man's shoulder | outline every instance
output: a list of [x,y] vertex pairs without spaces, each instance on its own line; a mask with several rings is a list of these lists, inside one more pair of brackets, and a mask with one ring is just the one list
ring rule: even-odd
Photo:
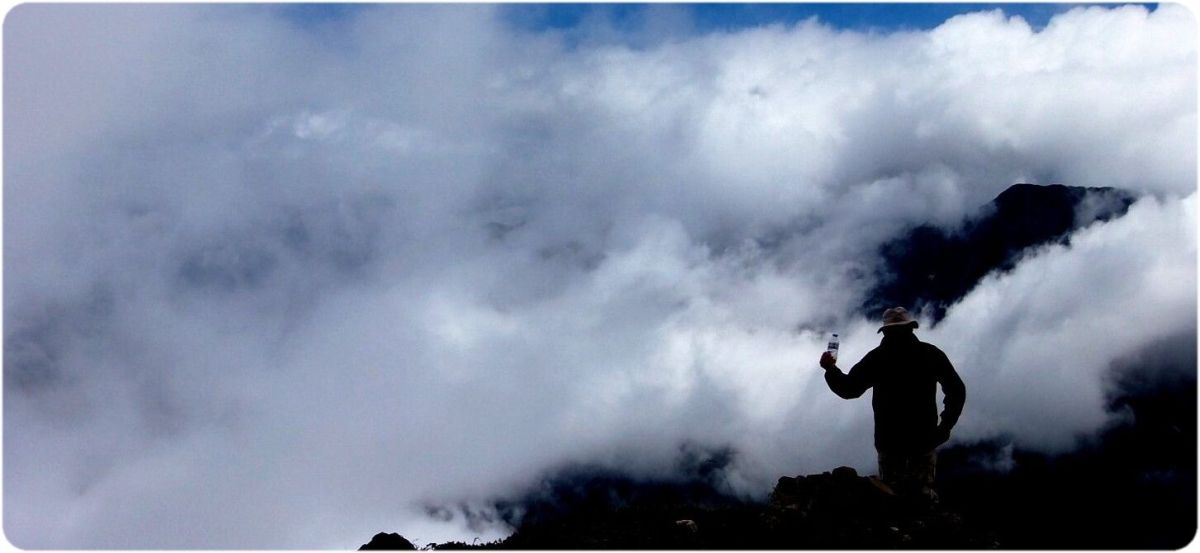
[[948,356],[938,347],[934,344],[922,341],[918,341],[921,353],[928,359],[933,358],[949,361]]
[[876,365],[883,359],[883,355],[885,352],[881,346],[876,346],[867,352],[856,365],[862,369]]
[[887,351],[882,344],[876,346],[870,350],[864,355],[864,359],[881,355],[887,352]]
[[937,346],[931,343],[919,340],[918,339],[917,345],[923,353],[934,355],[940,355],[945,356],[944,352]]
[[942,351],[937,346],[929,342],[924,341],[917,339],[917,343],[923,348],[936,351]]

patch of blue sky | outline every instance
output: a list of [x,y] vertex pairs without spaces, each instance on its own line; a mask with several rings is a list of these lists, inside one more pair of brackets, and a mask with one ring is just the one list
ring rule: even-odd
[[[570,30],[598,17],[607,18],[617,29],[641,26],[647,11],[673,5],[688,14],[696,32],[728,31],[774,24],[790,25],[814,17],[822,23],[837,29],[889,32],[901,30],[925,30],[934,28],[954,16],[971,12],[1001,10],[1008,16],[1020,16],[1035,29],[1043,29],[1053,16],[1081,6],[1093,5],[1111,7],[1118,4],[1105,3],[803,3],[604,4],[515,4],[506,6],[510,21],[527,30]],[[1141,3],[1153,12],[1157,3]]]
[[[587,33],[599,23],[620,36],[647,38],[646,34],[658,32],[678,38],[679,34],[731,31],[774,24],[791,25],[814,17],[822,23],[836,29],[884,32],[933,29],[954,16],[966,13],[999,9],[1008,16],[1020,16],[1036,30],[1043,29],[1053,16],[1078,7],[1092,5],[1112,7],[1120,4],[1104,3],[856,3],[504,3],[501,12],[506,22],[523,31],[532,32],[550,31],[568,34]],[[275,5],[283,17],[303,26],[315,26],[340,20],[374,4],[338,3],[295,3]],[[1158,3],[1138,3],[1153,11]],[[658,23],[665,18],[673,23],[664,26]]]

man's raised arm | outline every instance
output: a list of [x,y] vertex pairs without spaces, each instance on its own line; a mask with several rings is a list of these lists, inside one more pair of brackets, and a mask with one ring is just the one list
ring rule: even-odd
[[859,397],[872,385],[866,377],[869,355],[851,368],[849,374],[844,374],[836,365],[831,355],[827,352],[822,355],[820,366],[825,369],[825,379],[830,389],[839,396],[845,399],[851,399]]

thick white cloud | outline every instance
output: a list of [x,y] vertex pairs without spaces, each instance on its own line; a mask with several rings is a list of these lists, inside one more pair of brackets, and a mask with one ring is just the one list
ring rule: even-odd
[[847,465],[873,470],[868,402],[843,402],[827,391],[815,363],[829,329],[842,330],[844,366],[875,346],[875,323],[853,312],[870,281],[876,246],[912,223],[954,222],[1016,181],[1117,186],[1149,194],[1124,218],[1077,233],[1070,246],[1039,250],[1009,274],[991,276],[924,335],[950,353],[970,387],[961,437],[1009,433],[1036,447],[1058,448],[1102,422],[1102,378],[1112,360],[1195,323],[1196,60],[1194,19],[1183,7],[1078,8],[1055,18],[1041,31],[992,11],[959,16],[929,32],[865,33],[833,30],[815,21],[714,34],[687,34],[688,23],[669,8],[641,33],[670,32],[672,40],[624,45],[617,30],[595,24],[595,40],[571,46],[561,34],[513,30],[494,6],[376,6],[322,25],[298,26],[270,7],[22,5],[5,19],[5,360],[4,529],[9,540],[21,547],[351,547],[386,529],[422,542],[475,536],[457,520],[442,524],[424,517],[423,504],[480,499],[514,489],[561,462],[596,461],[650,473],[665,470],[681,441],[738,448],[735,482],[746,493],[763,493],[778,476]]
[[1057,450],[1075,445],[1071,430],[1094,428],[1103,422],[1104,376],[1113,360],[1133,354],[1158,338],[1196,330],[1196,209],[1194,193],[1185,199],[1163,203],[1150,197],[1138,202],[1124,218],[1076,232],[1071,247],[1051,246],[1034,253],[1009,275],[988,277],[949,313],[930,339],[941,342],[974,384],[971,403],[960,430],[966,435],[985,436],[998,432],[1011,432],[1030,445]]

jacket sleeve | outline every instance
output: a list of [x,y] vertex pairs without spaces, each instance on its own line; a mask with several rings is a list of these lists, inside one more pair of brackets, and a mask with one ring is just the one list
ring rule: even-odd
[[944,394],[944,409],[940,416],[940,426],[947,432],[956,424],[962,412],[965,402],[966,391],[964,384],[951,363],[944,353],[938,349],[937,353],[938,361],[937,380]]
[[872,374],[873,357],[870,353],[852,367],[848,374],[844,374],[841,370],[836,367],[826,370],[825,379],[830,389],[839,396],[845,399],[851,399],[859,397],[873,385],[870,375]]

